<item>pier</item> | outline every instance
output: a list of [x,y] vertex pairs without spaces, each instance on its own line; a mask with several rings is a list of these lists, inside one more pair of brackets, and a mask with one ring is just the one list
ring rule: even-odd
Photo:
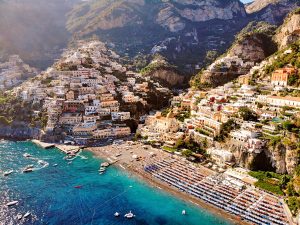
[[55,145],[55,147],[67,154],[68,154],[72,152],[77,152],[81,149],[83,148],[79,146],[64,145],[60,144],[57,145]]
[[55,144],[48,143],[42,142],[38,140],[34,139],[33,141],[32,139],[32,142],[41,147],[45,149],[54,148],[55,146]]

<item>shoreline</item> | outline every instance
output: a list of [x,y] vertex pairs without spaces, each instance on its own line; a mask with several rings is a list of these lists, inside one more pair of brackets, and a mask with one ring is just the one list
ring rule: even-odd
[[[250,225],[251,223],[241,219],[237,216],[231,214],[196,197],[189,194],[185,192],[183,192],[172,186],[171,186],[164,182],[159,180],[148,174],[141,168],[135,167],[133,163],[130,165],[122,160],[120,160],[113,164],[113,165],[118,167],[126,172],[131,175],[141,180],[152,187],[163,191],[179,199],[191,204],[195,205],[195,206],[205,210],[211,214],[220,217],[218,218],[223,218],[229,222],[236,225]],[[110,161],[112,157],[110,157],[101,151],[98,151],[99,147],[94,148],[85,148],[84,150],[88,151],[92,153],[101,160],[105,160]],[[108,147],[110,146],[105,146]]]

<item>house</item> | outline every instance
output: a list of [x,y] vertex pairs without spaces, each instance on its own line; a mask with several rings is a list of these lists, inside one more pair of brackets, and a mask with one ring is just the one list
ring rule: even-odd
[[251,76],[247,74],[248,75],[243,75],[239,76],[237,80],[239,84],[244,85],[249,85],[249,84],[251,77]]
[[82,116],[80,114],[68,113],[64,113],[64,115],[63,113],[59,119],[59,123],[61,124],[68,125],[75,125],[81,122],[82,120]]
[[290,76],[298,73],[297,69],[293,68],[281,68],[283,69],[278,69],[273,72],[271,79],[271,84],[275,86],[288,86],[288,80]]
[[276,96],[268,96],[266,99],[267,103],[272,106],[277,107],[282,107],[287,106],[296,108],[300,108],[300,97],[284,96],[286,97]]
[[217,164],[221,166],[225,166],[224,165],[231,162],[233,158],[233,154],[227,150],[214,148],[210,148],[207,150],[207,154],[209,154],[212,160]]
[[130,119],[130,112],[113,112],[111,113],[112,119],[112,121],[124,121]]

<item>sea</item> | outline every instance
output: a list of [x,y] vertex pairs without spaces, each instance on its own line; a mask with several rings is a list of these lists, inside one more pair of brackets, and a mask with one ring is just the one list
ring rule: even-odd
[[[64,154],[57,149],[44,150],[31,142],[15,142],[1,140],[0,145],[0,225],[7,225],[30,224],[37,225],[222,225],[230,225],[231,223],[187,201],[182,200],[164,191],[150,185],[120,168],[111,165],[104,174],[100,175],[98,171],[102,160],[94,156],[91,152],[83,151],[72,162],[64,159]],[[34,171],[29,173],[22,173],[23,168],[29,165],[34,165]],[[23,214],[30,212],[30,216],[20,220],[16,219],[17,214]],[[126,219],[123,215],[131,211],[136,216],[132,219]],[[19,201],[17,205],[7,207],[6,202]],[[9,176],[3,176],[3,171],[14,170]],[[24,152],[33,156],[29,158],[24,157]],[[119,218],[114,216],[114,212],[120,212]],[[186,215],[182,215],[182,210],[186,210]]]

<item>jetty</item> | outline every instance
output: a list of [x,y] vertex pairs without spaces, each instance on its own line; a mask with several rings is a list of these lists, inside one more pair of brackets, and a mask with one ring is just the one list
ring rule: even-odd
[[54,148],[55,146],[55,144],[48,143],[42,142],[38,140],[34,139],[33,141],[32,139],[32,142],[41,147],[45,149]]
[[58,144],[60,145],[55,145],[55,147],[67,154],[74,153],[75,151],[75,153],[79,152],[80,148],[81,149],[83,148],[79,146],[74,146],[68,145]]

